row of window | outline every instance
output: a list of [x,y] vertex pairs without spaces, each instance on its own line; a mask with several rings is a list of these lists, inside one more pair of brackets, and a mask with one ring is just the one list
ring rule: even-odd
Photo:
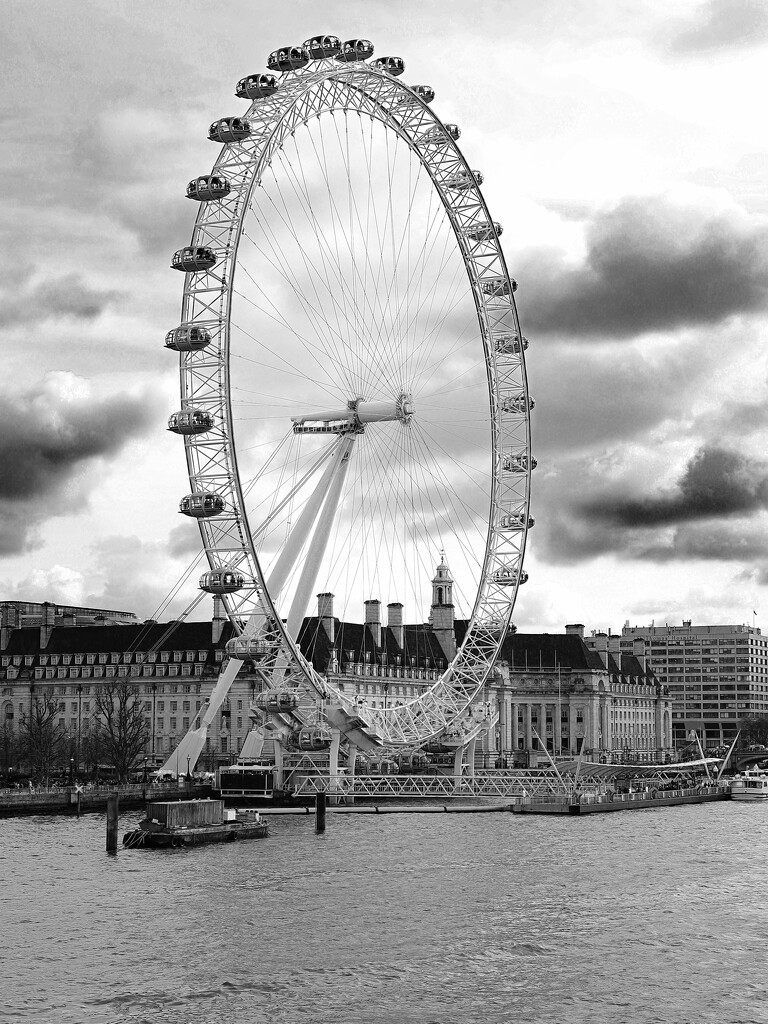
[[[182,662],[207,661],[209,654],[208,650],[189,650],[185,651],[125,652],[109,652],[78,654],[7,655],[0,657],[0,665],[6,668],[10,666],[20,667],[22,664],[29,667],[37,663],[42,666],[57,666],[107,664],[132,664],[155,663]],[[215,653],[215,661],[223,660],[224,652],[219,648]]]

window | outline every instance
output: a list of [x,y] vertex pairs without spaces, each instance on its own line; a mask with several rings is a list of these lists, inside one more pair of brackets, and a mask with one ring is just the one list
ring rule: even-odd
[[177,710],[177,701],[171,701],[170,704],[170,711],[172,712],[176,712]]
[[228,736],[221,736],[220,739],[221,753],[227,753],[228,745]]
[[184,717],[182,721],[182,726],[185,731],[189,728],[189,721],[190,723],[189,717]]
[[170,728],[172,732],[175,732],[177,726],[176,725],[176,718],[171,716],[170,721]]

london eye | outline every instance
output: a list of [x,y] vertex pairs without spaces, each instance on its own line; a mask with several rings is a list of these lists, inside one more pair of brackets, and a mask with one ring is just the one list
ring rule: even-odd
[[[167,335],[165,346],[179,355],[181,403],[168,428],[183,437],[190,483],[179,509],[198,523],[209,568],[200,579],[201,590],[220,596],[236,632],[211,707],[220,700],[245,659],[257,665],[267,693],[296,709],[313,699],[339,730],[391,746],[417,746],[440,734],[470,709],[486,682],[508,628],[518,589],[526,580],[523,561],[530,518],[530,409],[525,352],[511,279],[500,244],[501,225],[492,218],[481,191],[483,176],[466,161],[458,145],[460,128],[437,117],[429,85],[404,85],[402,58],[375,56],[371,41],[324,35],[269,55],[267,72],[248,75],[235,88],[247,108],[211,123],[208,137],[220,150],[211,171],[189,181],[187,197],[199,204],[191,242],[173,255],[172,266],[185,274],[181,320]],[[313,667],[296,642],[317,593],[332,594],[341,617],[352,620],[368,599],[403,607],[404,618],[424,622],[431,574],[440,551],[450,564],[453,602],[466,625],[458,645],[435,668],[433,685],[394,706],[365,708]]]

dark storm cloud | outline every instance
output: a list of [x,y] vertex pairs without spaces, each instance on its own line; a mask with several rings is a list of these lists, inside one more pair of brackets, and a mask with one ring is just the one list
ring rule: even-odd
[[38,526],[46,519],[75,510],[84,499],[82,472],[92,460],[116,455],[125,443],[144,433],[155,419],[154,404],[148,396],[134,397],[126,395],[98,398],[82,387],[83,382],[67,374],[51,374],[38,384],[25,391],[6,390],[0,400],[0,555],[17,554],[36,546]]
[[20,324],[28,325],[53,320],[94,320],[120,297],[117,291],[92,288],[76,273],[34,281],[29,270],[14,276],[8,285],[0,291],[0,327],[8,327]]
[[[571,565],[606,555],[657,562],[715,560],[751,563],[768,558],[768,530],[756,524],[756,517],[768,508],[768,464],[718,447],[704,447],[689,462],[675,486],[668,491],[645,499],[628,494],[632,479],[625,465],[616,466],[610,458],[596,461],[585,457],[563,461],[557,474],[548,475],[534,491],[534,512],[541,509],[534,537],[536,555],[553,564]],[[584,493],[592,496],[584,502]]]
[[612,210],[596,214],[587,231],[587,252],[583,265],[568,267],[559,253],[537,252],[518,260],[516,276],[530,283],[522,293],[523,313],[527,332],[598,338],[628,338],[647,332],[721,322],[732,315],[756,312],[768,306],[768,229],[734,212],[727,213],[684,206],[661,197],[625,199]]
[[690,461],[676,487],[672,492],[655,497],[636,499],[605,495],[582,505],[585,514],[617,526],[646,529],[693,520],[750,514],[768,507],[768,464],[752,459],[737,452],[715,447],[701,448]]
[[763,0],[707,0],[696,11],[690,22],[679,30],[668,40],[667,47],[672,53],[707,53],[711,51],[756,45],[768,36],[768,7]]

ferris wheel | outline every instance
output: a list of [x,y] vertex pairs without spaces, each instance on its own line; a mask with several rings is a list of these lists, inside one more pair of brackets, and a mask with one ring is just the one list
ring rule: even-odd
[[[165,345],[180,354],[181,405],[168,427],[183,436],[191,489],[179,509],[198,522],[210,568],[200,579],[201,590],[220,595],[238,636],[228,643],[224,688],[245,659],[256,662],[265,681],[316,695],[341,726],[352,723],[386,745],[414,745],[436,736],[469,708],[489,676],[509,625],[518,588],[527,579],[523,564],[529,516],[531,407],[514,289],[499,242],[502,227],[492,219],[480,190],[483,175],[469,167],[458,147],[459,128],[436,117],[430,86],[402,84],[403,60],[394,56],[374,59],[371,41],[319,36],[269,55],[269,73],[252,74],[238,82],[235,94],[250,106],[211,124],[208,138],[222,147],[211,172],[189,182],[186,196],[200,204],[190,245],[174,254],[172,266],[185,274],[181,324],[169,332]],[[318,592],[334,601],[333,612],[341,622],[360,620],[366,600],[401,609],[401,620],[427,624],[431,579],[440,551],[450,567],[456,617],[462,621],[458,646],[433,664],[432,686],[392,707],[360,709],[353,692],[333,685],[303,656],[297,641]],[[420,655],[418,628],[402,651],[403,668]]]

